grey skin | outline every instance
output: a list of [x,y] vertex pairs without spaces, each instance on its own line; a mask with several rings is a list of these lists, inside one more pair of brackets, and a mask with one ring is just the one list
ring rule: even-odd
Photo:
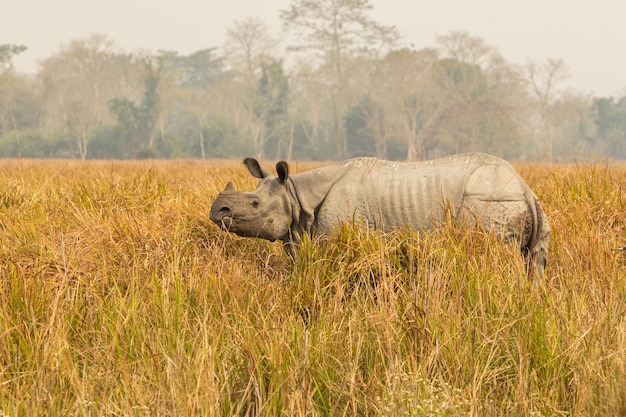
[[409,228],[419,231],[431,230],[451,216],[458,225],[471,225],[477,222],[506,241],[518,244],[530,268],[534,264],[541,277],[545,268],[551,232],[547,217],[536,196],[509,163],[494,156],[478,153],[467,153],[429,161],[417,162],[394,162],[371,158],[359,158],[289,176],[288,164],[282,160],[276,164],[277,176],[273,176],[253,158],[245,158],[244,163],[252,175],[261,180],[254,191],[242,192],[235,189],[230,182],[217,197],[211,208],[210,219],[223,229],[241,236],[262,238],[272,241],[281,240],[289,253],[295,254],[302,235],[329,236],[340,223],[355,223],[386,232],[401,228]]

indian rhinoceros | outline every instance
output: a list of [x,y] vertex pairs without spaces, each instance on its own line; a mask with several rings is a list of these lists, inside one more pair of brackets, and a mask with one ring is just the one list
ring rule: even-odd
[[278,176],[273,176],[253,158],[245,158],[244,163],[251,174],[261,180],[254,191],[242,192],[235,189],[230,182],[217,197],[210,210],[210,219],[223,229],[241,236],[283,241],[286,249],[294,255],[303,233],[311,236],[329,235],[341,222],[356,222],[377,230],[386,231],[402,228],[425,231],[440,225],[449,214],[458,224],[474,224],[478,222],[507,241],[513,241],[519,244],[529,266],[534,262],[541,276],[545,267],[551,232],[547,217],[533,192],[509,163],[497,157],[480,153],[466,153],[423,162],[394,162],[373,158],[358,158],[289,176],[288,164],[282,160],[275,165]]

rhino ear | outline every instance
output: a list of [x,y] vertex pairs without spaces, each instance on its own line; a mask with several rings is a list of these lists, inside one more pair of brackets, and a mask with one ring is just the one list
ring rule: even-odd
[[276,170],[281,183],[283,183],[287,179],[289,175],[289,171],[287,162],[283,161],[281,161],[276,164]]
[[257,178],[262,179],[270,175],[268,171],[262,168],[257,160],[249,157],[244,159],[244,163],[247,167],[249,171],[253,176]]

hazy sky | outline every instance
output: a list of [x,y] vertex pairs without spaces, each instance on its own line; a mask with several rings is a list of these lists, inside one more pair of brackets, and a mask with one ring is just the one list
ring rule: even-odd
[[[567,85],[580,91],[598,96],[626,95],[626,0],[372,0],[374,9],[370,16],[383,25],[395,25],[404,36],[403,41],[417,49],[436,46],[434,37],[456,31],[466,31],[498,49],[507,61],[521,65],[528,60],[542,62],[549,58],[562,58],[570,69]],[[186,54],[205,48],[222,46],[227,29],[237,19],[259,17],[271,27],[276,36],[280,30],[279,10],[290,6],[289,0],[41,0],[2,1],[0,8],[0,43],[25,44],[29,49],[13,59],[17,71],[35,73],[38,61],[58,51],[62,44],[97,33],[105,34],[126,52],[167,49]]]

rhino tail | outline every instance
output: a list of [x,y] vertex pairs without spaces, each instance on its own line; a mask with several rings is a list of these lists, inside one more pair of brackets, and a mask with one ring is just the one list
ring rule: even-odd
[[526,256],[527,268],[530,277],[534,276],[534,272],[538,273],[539,277],[543,277],[545,268],[547,263],[547,257],[549,245],[551,237],[551,230],[548,219],[537,198],[532,191],[528,190],[529,198],[529,205],[532,215],[532,230],[530,238],[524,250]]

